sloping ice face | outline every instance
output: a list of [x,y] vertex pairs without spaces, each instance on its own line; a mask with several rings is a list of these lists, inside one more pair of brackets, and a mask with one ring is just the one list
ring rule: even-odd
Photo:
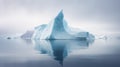
[[67,22],[65,21],[63,11],[59,11],[61,12],[56,16],[54,20],[53,20],[48,24],[44,24],[39,26],[35,28],[35,31],[32,38],[36,40],[43,39],[78,39],[83,40],[90,39],[94,39],[94,36],[88,32],[84,31],[82,31],[79,29],[72,28],[68,26]]

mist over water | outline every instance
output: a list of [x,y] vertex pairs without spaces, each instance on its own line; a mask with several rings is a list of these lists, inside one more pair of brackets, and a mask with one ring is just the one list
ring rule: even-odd
[[0,39],[1,46],[0,49],[0,67],[34,67],[32,66],[37,67],[41,66],[44,67],[76,67],[74,66],[78,67],[82,66],[86,67],[90,66],[88,67],[118,67],[120,66],[119,61],[120,63],[120,52],[119,54],[120,46],[120,40],[119,38],[115,38],[111,39],[107,38],[109,39],[98,39],[94,41],[90,41],[82,40],[83,41],[75,40],[32,40],[14,39],[9,39],[11,40],[5,39]]

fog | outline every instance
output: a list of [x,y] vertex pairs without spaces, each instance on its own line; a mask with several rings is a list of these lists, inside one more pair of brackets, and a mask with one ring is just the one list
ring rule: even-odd
[[52,20],[53,20],[56,15],[58,14],[61,9],[63,9],[63,10],[65,17],[66,20],[70,26],[74,27],[78,28],[77,27],[90,32],[98,34],[100,33],[104,33],[108,32],[111,33],[115,32],[119,32],[120,26],[119,28],[120,22],[120,4],[119,6],[120,0],[0,0],[0,32],[11,33],[21,33],[27,31],[25,30],[30,30],[35,28],[33,27],[40,25],[40,24],[44,24],[48,23]]

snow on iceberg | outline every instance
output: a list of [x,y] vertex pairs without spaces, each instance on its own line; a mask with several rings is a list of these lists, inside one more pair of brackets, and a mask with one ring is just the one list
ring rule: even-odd
[[36,40],[41,39],[51,39],[49,40],[54,39],[81,39],[79,40],[83,39],[82,40],[90,39],[94,39],[94,36],[88,32],[82,31],[78,29],[76,29],[69,27],[66,21],[65,22],[63,11],[59,11],[61,12],[55,17],[55,19],[48,24],[44,24],[37,27],[35,27],[35,31],[32,38]]

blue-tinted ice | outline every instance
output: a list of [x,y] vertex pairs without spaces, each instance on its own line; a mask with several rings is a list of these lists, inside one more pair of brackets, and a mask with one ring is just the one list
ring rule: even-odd
[[81,29],[76,29],[69,27],[66,21],[65,22],[63,11],[61,11],[55,18],[55,19],[48,24],[44,24],[39,26],[35,28],[35,31],[32,38],[36,40],[43,39],[73,39],[86,40],[86,39],[93,40],[94,38],[94,36],[88,32],[80,30]]

